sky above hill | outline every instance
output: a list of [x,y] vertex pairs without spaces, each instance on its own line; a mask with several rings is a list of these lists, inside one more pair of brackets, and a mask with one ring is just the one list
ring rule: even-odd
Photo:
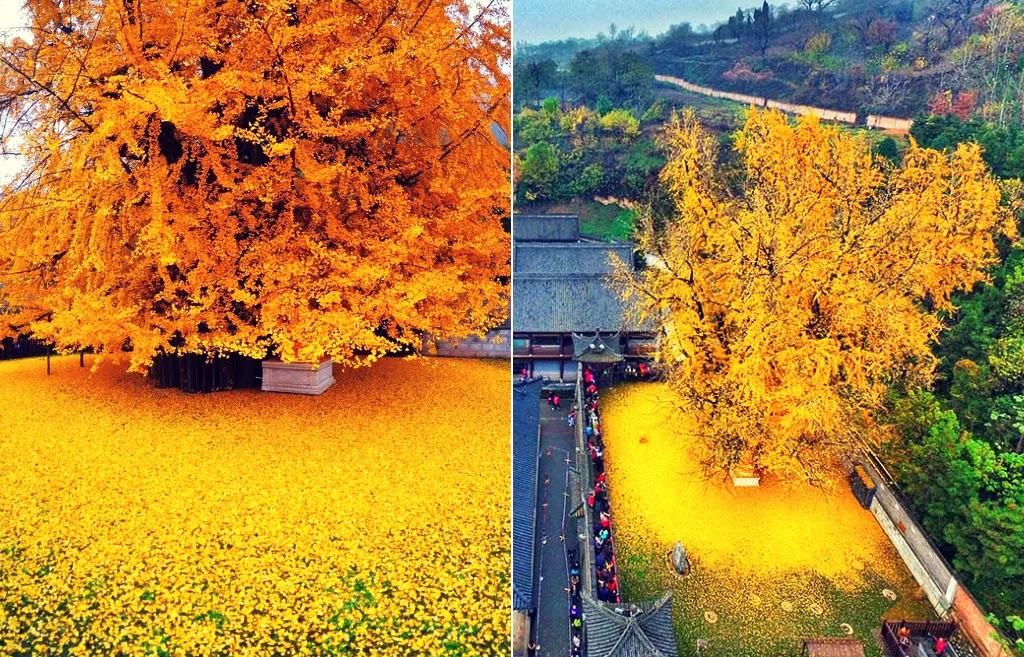
[[637,32],[646,31],[652,35],[664,32],[670,25],[688,22],[695,28],[702,23],[709,26],[727,19],[740,6],[747,8],[760,3],[754,0],[679,0],[550,0],[514,0],[513,23],[515,42],[537,43],[574,37],[595,37],[600,31],[608,35],[610,23],[614,23],[621,30],[633,25]]

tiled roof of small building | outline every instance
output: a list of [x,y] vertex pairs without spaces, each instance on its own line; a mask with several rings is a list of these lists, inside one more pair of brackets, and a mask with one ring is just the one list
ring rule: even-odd
[[808,657],[864,657],[863,643],[859,640],[851,637],[825,637],[805,639],[803,643],[803,656]]
[[605,603],[594,600],[587,595],[583,596],[584,620],[587,642],[588,657],[678,657],[678,648],[672,621],[671,593],[667,593],[658,600],[635,604],[615,603]]
[[535,607],[533,584],[537,481],[537,469],[541,391],[544,382],[539,379],[529,383],[518,383],[513,386],[512,501],[513,506],[512,573],[513,610],[526,611]]

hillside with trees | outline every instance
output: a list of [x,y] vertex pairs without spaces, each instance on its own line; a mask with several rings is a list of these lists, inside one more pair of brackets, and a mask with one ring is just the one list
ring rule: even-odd
[[[688,22],[671,26],[655,37],[629,30],[610,30],[612,36],[600,35],[590,43],[574,39],[553,50],[550,44],[518,46],[515,66],[518,104],[536,102],[553,91],[561,92],[560,100],[576,100],[587,88],[587,80],[578,76],[576,71],[603,53],[624,52],[644,60],[652,70],[718,89],[843,110],[910,117],[942,106],[943,100],[959,112],[978,112],[999,122],[1022,119],[1020,99],[1024,86],[1020,59],[1024,51],[1024,11],[1018,3],[983,0],[800,0],[796,7],[764,1],[760,6],[744,7],[718,25],[697,32]],[[527,70],[546,69],[540,87],[523,86]]]

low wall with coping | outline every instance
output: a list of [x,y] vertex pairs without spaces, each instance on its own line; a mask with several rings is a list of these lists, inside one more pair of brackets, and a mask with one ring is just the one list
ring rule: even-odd
[[823,120],[829,121],[840,122],[848,124],[856,124],[857,120],[857,115],[853,112],[847,112],[811,106],[794,104],[772,100],[766,100],[767,107],[802,116],[805,115],[813,115],[818,117]]
[[867,126],[872,128],[902,132],[908,132],[912,129],[913,119],[905,119],[875,115],[868,115],[866,121]]
[[935,547],[930,542],[925,531],[905,507],[889,479],[868,459],[863,464],[876,486],[876,492],[870,510],[941,618],[950,617],[957,622],[960,631],[975,647],[981,657],[1003,657],[1007,652],[993,637],[998,632],[985,618],[986,614],[967,589],[960,584],[955,573]]
[[427,342],[426,353],[439,357],[470,358],[484,358],[511,359],[511,329],[490,331],[484,338],[472,336],[456,341],[433,339],[428,338]]
[[930,544],[923,530],[903,506],[888,483],[872,463],[866,461],[863,465],[876,485],[876,491],[870,510],[905,562],[916,580],[920,584],[937,613],[942,616],[952,607],[958,584],[952,571],[945,565],[945,561]]
[[[766,98],[718,90],[692,83],[677,77],[662,75],[655,75],[656,80],[677,86],[690,92],[715,98],[725,99],[749,105],[770,108],[797,115],[814,115],[825,121],[839,122],[852,125],[857,124],[857,113],[784,102]],[[875,115],[867,115],[865,124],[871,128],[904,132],[909,132],[913,122],[911,119],[905,119]]]
[[765,97],[754,96],[718,90],[698,85],[676,77],[661,75],[655,75],[656,80],[672,84],[691,92],[715,98],[720,98],[751,105],[763,107],[767,104]]

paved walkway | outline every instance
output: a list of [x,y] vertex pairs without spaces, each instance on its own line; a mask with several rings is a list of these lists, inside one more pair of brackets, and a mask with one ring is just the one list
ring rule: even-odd
[[541,402],[541,432],[538,477],[535,564],[539,577],[536,592],[537,608],[535,622],[536,631],[534,639],[539,645],[538,657],[566,657],[569,653],[568,581],[566,551],[577,547],[578,539],[568,517],[572,510],[568,487],[568,459],[572,459],[574,446],[572,430],[567,426],[566,417],[572,400],[564,400],[562,410],[553,410],[545,401]]

